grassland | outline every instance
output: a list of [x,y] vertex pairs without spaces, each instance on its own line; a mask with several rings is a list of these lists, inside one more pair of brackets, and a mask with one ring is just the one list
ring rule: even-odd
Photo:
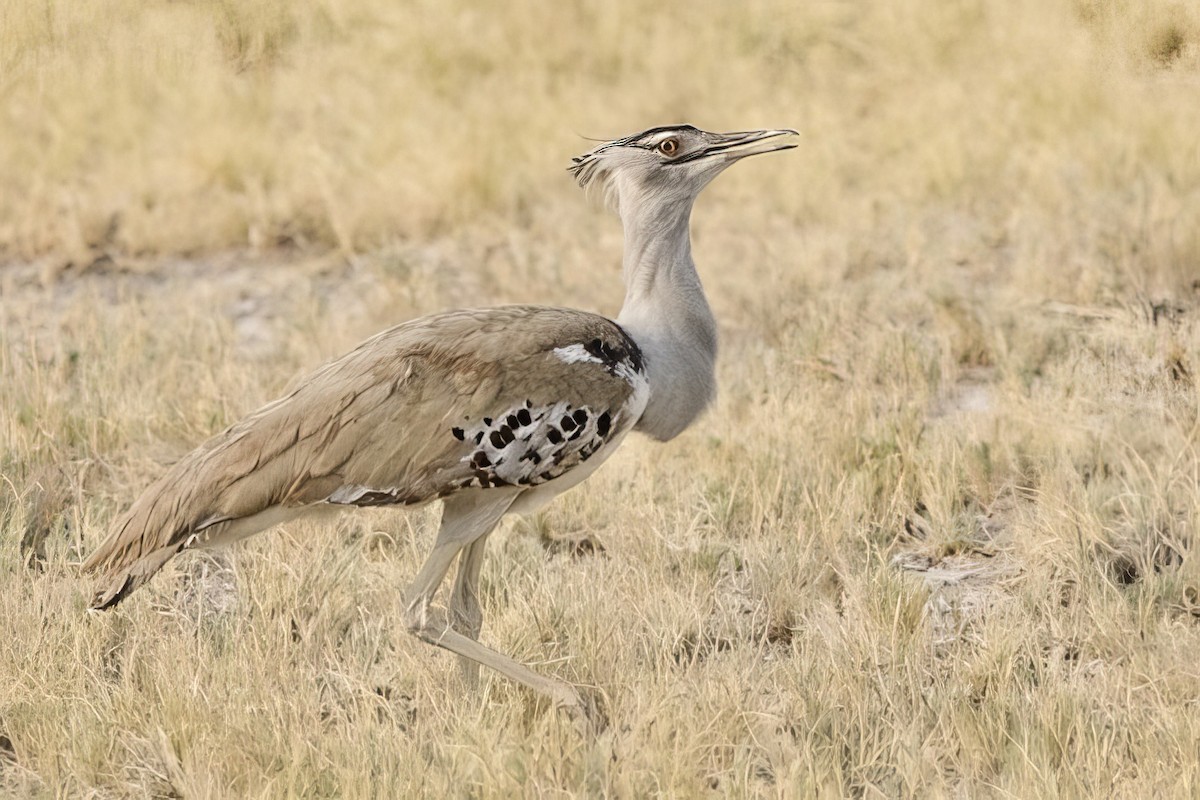
[[[0,793],[15,796],[697,796],[1194,797],[1200,790],[1200,424],[1200,14],[1193,4],[1118,0],[680,3],[511,3],[491,14],[462,2],[0,2]],[[77,562],[136,493],[186,450],[365,336],[403,319],[449,306],[533,301],[615,312],[620,301],[618,223],[585,202],[562,169],[587,141],[676,120],[721,130],[788,125],[803,131],[801,149],[744,163],[707,190],[694,217],[696,256],[723,332],[719,404],[697,427],[666,447],[635,440],[582,489],[494,534],[484,572],[485,642],[604,696],[611,726],[589,739],[526,691],[489,676],[481,694],[464,693],[452,657],[409,639],[401,621],[401,593],[431,542],[436,511],[350,514],[337,523],[292,523],[218,558],[184,557],[114,614],[88,617]],[[605,545],[602,554],[573,558],[554,542],[584,533]]]

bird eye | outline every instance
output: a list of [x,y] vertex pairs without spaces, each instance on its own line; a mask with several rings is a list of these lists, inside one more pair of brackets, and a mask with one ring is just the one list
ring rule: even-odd
[[676,139],[672,138],[667,138],[658,145],[658,150],[663,154],[669,157],[675,155],[679,149],[679,145]]

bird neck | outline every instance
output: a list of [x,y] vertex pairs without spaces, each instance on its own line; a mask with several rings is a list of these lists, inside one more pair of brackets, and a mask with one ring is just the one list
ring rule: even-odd
[[625,301],[617,320],[638,345],[644,355],[650,388],[649,402],[636,428],[659,440],[671,439],[689,426],[711,401],[715,393],[716,325],[692,258],[689,229],[691,202],[670,210],[622,212],[625,241],[623,267],[626,290]]

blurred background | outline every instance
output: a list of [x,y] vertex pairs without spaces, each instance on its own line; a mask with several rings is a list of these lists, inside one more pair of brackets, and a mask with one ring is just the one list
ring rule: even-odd
[[463,2],[285,2],[281,0],[69,3],[5,1],[0,58],[0,255],[9,260],[45,258],[84,266],[99,256],[164,256],[234,248],[332,248],[347,254],[375,251],[399,240],[463,234],[464,226],[568,228],[589,239],[595,230],[575,228],[583,208],[562,168],[594,138],[612,138],[658,124],[686,121],[714,131],[792,125],[805,136],[801,151],[727,180],[724,201],[807,232],[806,247],[818,249],[847,233],[820,265],[830,274],[924,262],[929,236],[963,250],[985,241],[998,269],[1065,294],[1129,285],[1167,288],[1193,275],[1200,246],[1197,75],[1200,52],[1200,11],[1194,3],[1134,0],[837,2],[653,3],[513,3],[496,12]]

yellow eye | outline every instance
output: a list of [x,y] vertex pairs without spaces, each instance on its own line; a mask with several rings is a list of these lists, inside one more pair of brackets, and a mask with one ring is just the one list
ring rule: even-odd
[[659,151],[663,154],[669,157],[673,156],[679,151],[679,145],[676,139],[672,138],[669,138],[662,141],[658,146]]

